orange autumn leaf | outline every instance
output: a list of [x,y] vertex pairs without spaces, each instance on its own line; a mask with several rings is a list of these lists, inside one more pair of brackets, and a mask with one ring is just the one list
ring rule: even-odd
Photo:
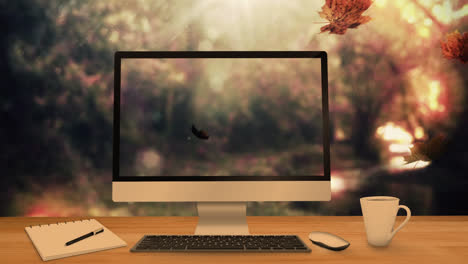
[[319,16],[331,22],[327,25],[320,28],[321,32],[331,31],[328,33],[340,34],[344,34],[348,28],[355,28],[370,21],[372,17],[366,16],[362,16],[362,13],[366,11],[370,6],[373,2],[370,0],[326,0],[326,3],[322,6],[322,10],[319,14]]
[[412,144],[414,145],[411,149],[411,154],[404,157],[404,158],[407,163],[411,163],[417,161],[431,161],[440,157],[443,155],[445,147],[447,143],[445,135],[440,134],[428,140],[423,142],[419,142]]
[[443,54],[446,58],[451,59],[459,59],[463,63],[468,62],[468,32],[464,32],[463,35],[457,30],[453,32],[446,35],[446,41],[441,40],[441,46]]

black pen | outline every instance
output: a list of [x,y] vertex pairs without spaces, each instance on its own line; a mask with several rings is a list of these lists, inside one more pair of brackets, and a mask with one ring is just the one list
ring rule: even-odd
[[96,235],[103,232],[105,230],[102,227],[97,229],[96,230],[81,236],[65,243],[65,246],[68,246],[94,235]]

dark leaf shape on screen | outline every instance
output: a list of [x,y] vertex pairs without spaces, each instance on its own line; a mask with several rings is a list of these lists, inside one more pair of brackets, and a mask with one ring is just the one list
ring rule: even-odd
[[322,7],[322,11],[319,12],[319,16],[329,21],[328,25],[321,27],[321,33],[324,32],[329,31],[329,33],[338,34],[344,34],[348,28],[355,28],[370,21],[371,17],[362,15],[370,6],[373,2],[370,0],[326,0],[326,3]]
[[206,140],[210,137],[209,136],[204,130],[198,130],[193,124],[192,126],[192,132],[196,137],[200,139]]

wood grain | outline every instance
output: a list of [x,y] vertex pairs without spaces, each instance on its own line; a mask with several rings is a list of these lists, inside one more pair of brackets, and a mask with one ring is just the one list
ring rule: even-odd
[[[247,217],[251,234],[297,234],[312,249],[312,253],[156,253],[130,253],[129,249],[145,234],[193,234],[198,218],[194,217],[99,217],[95,218],[129,244],[126,247],[50,261],[48,263],[169,263],[310,263],[442,263],[468,263],[468,216],[413,216],[410,221],[394,238],[390,245],[385,248],[376,248],[367,244],[362,217],[354,216],[311,216],[269,217]],[[24,230],[24,226],[83,219],[87,218],[49,218],[3,217],[0,221],[0,263],[43,263]],[[338,252],[330,251],[313,245],[307,238],[310,231],[323,231],[333,233],[340,236],[349,241],[351,245],[348,249]],[[397,225],[403,220],[403,216],[397,218]]]

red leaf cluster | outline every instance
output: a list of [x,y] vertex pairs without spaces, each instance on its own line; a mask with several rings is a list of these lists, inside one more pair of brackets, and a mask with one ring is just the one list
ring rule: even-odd
[[446,58],[451,59],[459,59],[463,63],[468,63],[468,32],[464,32],[463,35],[457,30],[453,32],[446,35],[446,41],[441,40],[441,46],[443,54]]
[[348,28],[355,28],[370,21],[372,17],[366,16],[362,16],[362,13],[366,11],[370,6],[373,2],[370,0],[326,0],[326,3],[322,6],[322,10],[319,14],[321,18],[327,19],[330,23],[327,25],[320,28],[321,32],[331,31],[328,33],[340,34],[344,34]]

